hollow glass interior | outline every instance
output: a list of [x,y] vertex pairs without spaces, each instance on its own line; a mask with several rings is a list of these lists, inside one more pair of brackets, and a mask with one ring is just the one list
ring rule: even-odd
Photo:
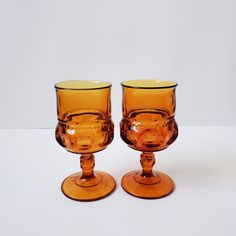
[[57,82],[59,83],[55,84],[55,88],[60,89],[77,90],[81,89],[82,90],[99,89],[111,87],[111,83],[102,81],[98,81],[94,80],[95,81],[83,80],[69,80],[71,81],[67,81]]
[[138,80],[132,81],[128,81],[122,82],[123,92],[123,104],[122,102],[123,119],[121,123],[121,136],[126,143],[132,148],[142,151],[159,151],[169,146],[177,136],[177,127],[174,119],[176,106],[176,101],[175,90],[177,83],[169,81],[145,80]]
[[76,153],[93,153],[104,149],[111,141],[113,137],[113,124],[111,120],[110,88],[110,84],[106,82],[90,81],[67,81],[65,82],[61,82],[55,85],[57,97],[57,105],[58,125],[56,131],[56,137],[58,142],[69,151]]
[[177,83],[173,81],[167,81],[159,80],[150,79],[146,80],[132,80],[124,81],[122,82],[122,86],[127,87],[134,88],[138,88],[142,89],[149,88],[157,89],[164,88],[176,87],[177,85]]

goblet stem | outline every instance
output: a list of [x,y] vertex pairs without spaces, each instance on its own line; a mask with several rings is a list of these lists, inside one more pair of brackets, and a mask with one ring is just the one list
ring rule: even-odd
[[155,155],[151,152],[144,152],[141,154],[140,161],[142,168],[142,176],[146,177],[150,177],[154,176],[152,170],[153,167],[155,163]]
[[82,170],[82,174],[81,178],[88,179],[90,179],[94,177],[94,173],[93,171],[95,164],[95,159],[93,154],[82,154],[80,158],[80,165]]
[[91,187],[95,186],[101,182],[101,177],[99,174],[95,175],[93,171],[95,164],[94,154],[82,154],[80,158],[80,164],[82,171],[82,173],[76,177],[75,182],[78,185],[82,187]]
[[157,184],[161,180],[160,177],[157,172],[153,171],[152,169],[155,163],[155,157],[153,153],[151,152],[143,152],[141,155],[140,162],[142,167],[142,171],[141,172],[139,171],[134,175],[134,179],[140,184],[149,185]]

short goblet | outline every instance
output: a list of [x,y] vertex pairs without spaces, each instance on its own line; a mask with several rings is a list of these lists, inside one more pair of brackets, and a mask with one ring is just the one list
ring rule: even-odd
[[122,139],[129,147],[142,152],[140,162],[143,170],[138,170],[127,173],[122,179],[121,184],[125,191],[134,196],[147,199],[164,197],[172,192],[174,188],[174,184],[171,178],[167,175],[159,171],[153,171],[152,169],[155,163],[155,157],[153,152],[160,151],[167,148],[171,144],[174,142],[178,135],[178,128],[174,118],[176,103],[175,91],[177,84],[176,82],[155,80],[130,80],[121,83],[123,90],[123,102],[122,106],[123,114],[123,118],[120,123],[120,134]]
[[55,86],[57,98],[57,109],[58,123],[55,132],[56,139],[59,144],[68,151],[77,154],[81,154],[80,159],[80,165],[82,169],[82,172],[76,173],[66,178],[61,185],[61,189],[66,196],[72,199],[82,201],[87,201],[96,200],[104,197],[111,193],[114,189],[116,184],[114,178],[110,175],[101,171],[92,171],[95,165],[95,161],[93,153],[103,150],[112,142],[114,134],[114,125],[111,119],[111,105],[110,98],[111,84],[107,82],[75,80],[73,81],[65,81],[57,83]]

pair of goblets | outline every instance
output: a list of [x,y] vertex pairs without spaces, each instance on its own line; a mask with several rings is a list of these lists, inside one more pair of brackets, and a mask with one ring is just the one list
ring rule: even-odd
[[[114,134],[114,125],[111,118],[111,82],[76,80],[60,82],[55,85],[57,98],[57,107],[58,123],[56,129],[56,139],[60,145],[68,151],[77,154],[81,154],[80,161],[82,172],[76,173],[66,178],[61,185],[62,192],[69,198],[80,201],[89,201],[101,199],[109,195],[115,189],[116,183],[114,179],[110,174],[100,171],[94,171],[95,161],[93,153],[103,150],[112,142]],[[177,82],[154,80],[129,80],[121,83],[123,90],[123,98],[122,103],[123,117],[120,123],[120,135],[123,141],[131,148],[142,152],[140,160],[142,169],[130,172],[123,176],[121,183],[124,190],[128,193],[136,197],[149,199],[160,198],[170,194],[174,188],[174,184],[171,178],[167,175],[161,172],[152,170],[155,163],[155,158],[153,152],[159,151],[164,149],[174,142],[178,135],[178,128],[174,118],[176,103],[175,90],[177,86]]]

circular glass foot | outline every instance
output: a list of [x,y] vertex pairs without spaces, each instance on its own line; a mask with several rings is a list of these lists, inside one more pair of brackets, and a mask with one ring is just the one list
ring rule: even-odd
[[77,173],[74,174],[66,178],[63,182],[61,186],[62,191],[65,195],[71,199],[79,201],[91,201],[100,199],[105,197],[111,193],[115,188],[116,184],[114,178],[110,175],[104,172],[100,171],[94,171],[94,175],[92,178],[88,179],[83,178],[81,172]]
[[161,172],[157,171],[153,171],[153,175],[149,177],[142,176],[142,172],[141,170],[137,170],[128,173],[124,175],[121,181],[122,188],[128,193],[136,197],[148,199],[152,199],[159,198],[166,196],[171,193],[174,189],[174,183],[171,178],[167,175]]

